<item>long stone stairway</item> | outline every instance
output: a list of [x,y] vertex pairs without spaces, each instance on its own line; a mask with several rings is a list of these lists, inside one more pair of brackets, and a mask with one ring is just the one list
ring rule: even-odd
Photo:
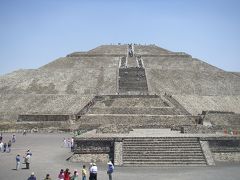
[[123,141],[123,165],[126,166],[206,166],[207,164],[198,138],[192,137],[134,137],[132,138],[125,138]]
[[118,78],[118,94],[127,95],[144,95],[148,94],[148,88],[145,70],[142,59],[138,56],[135,56],[134,52],[134,48],[133,45],[129,45],[128,48],[128,54],[126,57],[122,57],[120,61],[119,68],[118,73],[119,71]]
[[130,68],[119,69],[119,80],[118,84],[119,90],[117,91],[121,94],[147,94],[148,90],[147,82],[144,68],[132,67],[128,67]]

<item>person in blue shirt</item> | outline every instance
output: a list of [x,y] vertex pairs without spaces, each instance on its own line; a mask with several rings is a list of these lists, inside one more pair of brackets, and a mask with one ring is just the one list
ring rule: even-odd
[[19,170],[20,166],[20,161],[21,161],[19,153],[16,157],[16,170]]
[[107,164],[108,164],[107,173],[109,177],[109,180],[112,180],[112,175],[114,168],[114,166],[110,160]]
[[27,180],[36,180],[36,175],[35,177],[34,172],[32,172],[31,175]]

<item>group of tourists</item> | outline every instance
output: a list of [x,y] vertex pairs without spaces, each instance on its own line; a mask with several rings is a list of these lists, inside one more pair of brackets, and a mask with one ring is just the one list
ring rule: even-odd
[[[30,169],[30,165],[32,154],[30,150],[27,150],[24,156],[23,155],[23,159],[24,161],[22,163],[26,165],[26,168],[24,169]],[[16,156],[16,170],[19,170],[21,165],[21,157],[19,154]]]
[[[97,180],[98,167],[97,166],[95,162],[89,164],[88,170],[84,164],[81,170],[81,174],[76,170],[75,170],[71,173],[68,168],[65,170],[61,169],[57,177],[58,179],[59,180],[78,180],[82,179],[83,180],[87,180],[87,176],[89,180]],[[32,153],[29,148],[25,153],[24,155],[17,154],[15,158],[16,162],[16,168],[17,172],[21,167],[21,163],[26,165],[26,167],[21,169],[30,169],[30,164],[32,156]],[[11,145],[16,142],[16,136],[17,135],[13,134],[11,139],[8,143],[3,143],[3,136],[1,132],[0,139],[0,151],[3,152],[11,152]],[[64,138],[63,143],[63,147],[69,148],[73,151],[74,144],[74,140],[73,137],[71,138]],[[114,168],[114,166],[110,160],[107,164],[107,172],[109,179],[110,180],[112,180],[112,175]],[[37,179],[33,171],[30,176],[29,176],[27,180],[35,180]],[[50,174],[46,174],[46,176],[43,180],[51,180]],[[26,135],[26,131],[24,131],[23,135],[25,136]],[[52,178],[55,179],[57,178]]]
[[[68,168],[65,170],[61,169],[57,177],[58,179],[59,180],[86,180],[89,172],[89,180],[97,180],[97,175],[98,169],[96,163],[90,163],[90,165],[88,171],[87,170],[85,165],[84,164],[81,170],[81,174],[79,175],[78,171],[76,170],[73,171],[73,175]],[[110,160],[107,164],[108,165],[107,169],[107,173],[109,177],[109,180],[112,180],[112,175],[114,168],[114,166]],[[37,179],[33,171],[32,173],[28,179],[26,180],[35,180]],[[47,174],[44,180],[52,180],[52,178],[50,176],[50,174]]]
[[8,142],[4,142],[3,140],[3,136],[1,132],[0,139],[0,152],[5,152],[10,153],[11,151],[12,143],[15,143],[16,141],[16,137],[14,133],[12,136],[12,140],[11,138]]
[[63,141],[63,147],[67,148],[71,148],[71,152],[73,152],[74,148],[74,138],[73,137],[71,138],[67,138],[69,139],[64,138]]
[[[37,180],[36,176],[35,175],[33,171],[30,176],[27,180]],[[45,178],[42,180],[52,180],[52,177],[51,179],[50,174],[47,174]]]

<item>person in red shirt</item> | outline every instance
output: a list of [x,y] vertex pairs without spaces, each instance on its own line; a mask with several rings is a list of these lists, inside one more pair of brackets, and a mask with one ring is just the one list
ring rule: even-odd
[[68,168],[67,168],[64,173],[64,180],[70,180],[70,173]]

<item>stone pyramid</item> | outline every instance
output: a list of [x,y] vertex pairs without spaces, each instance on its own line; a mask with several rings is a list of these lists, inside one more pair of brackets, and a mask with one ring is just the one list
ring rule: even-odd
[[[0,122],[16,122],[21,115],[37,115],[48,116],[49,120],[55,116],[63,120],[69,119],[74,121],[77,115],[95,96],[104,95],[160,95],[167,94],[172,96],[192,115],[197,115],[202,113],[202,111],[215,111],[236,113],[240,113],[240,72],[228,72],[213,66],[182,52],[172,52],[154,45],[125,45],[102,45],[96,48],[86,52],[76,52],[69,54],[65,57],[59,58],[37,69],[21,70],[15,71],[6,75],[0,76]],[[129,56],[129,47],[131,46],[134,53],[133,56]]]

